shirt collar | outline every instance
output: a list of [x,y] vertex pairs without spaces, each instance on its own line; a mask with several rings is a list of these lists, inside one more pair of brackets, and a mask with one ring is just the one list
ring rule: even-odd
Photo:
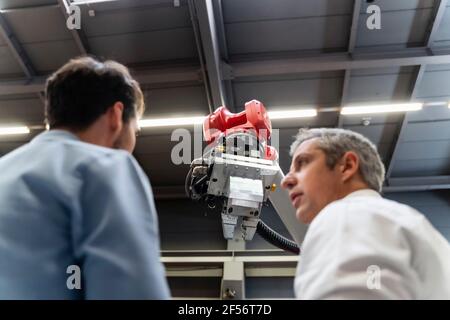
[[343,198],[344,199],[356,197],[376,197],[380,198],[381,196],[379,193],[372,189],[363,189],[352,192]]
[[80,139],[74,134],[66,130],[64,130],[53,129],[41,133],[35,137],[32,141],[56,140],[67,140],[80,141]]

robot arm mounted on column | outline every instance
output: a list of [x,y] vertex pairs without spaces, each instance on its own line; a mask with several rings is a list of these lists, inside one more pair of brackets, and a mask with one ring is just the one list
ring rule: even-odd
[[[302,242],[307,227],[296,221],[294,209],[291,205],[287,193],[278,187],[284,175],[277,162],[278,156],[276,149],[269,145],[272,131],[271,123],[263,104],[255,99],[245,104],[245,111],[237,114],[232,114],[224,107],[219,108],[205,119],[203,127],[204,135],[208,145],[203,154],[202,158],[196,159],[192,162],[190,170],[186,178],[186,192],[190,198],[206,202],[210,210],[215,211],[221,214],[224,238],[229,239],[241,238],[247,240],[251,240],[256,232],[276,246],[295,253],[299,252],[297,244]],[[269,198],[278,214],[295,241],[291,241],[283,237],[272,230],[260,220],[262,206]]]

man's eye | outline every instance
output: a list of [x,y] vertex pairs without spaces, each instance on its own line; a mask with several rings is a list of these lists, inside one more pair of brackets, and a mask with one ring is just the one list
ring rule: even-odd
[[299,159],[297,162],[297,166],[300,168],[306,164],[307,163],[306,159]]

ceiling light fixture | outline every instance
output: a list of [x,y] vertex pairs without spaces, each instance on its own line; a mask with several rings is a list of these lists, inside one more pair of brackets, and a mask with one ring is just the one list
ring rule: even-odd
[[394,104],[378,105],[356,106],[347,106],[342,108],[341,113],[343,115],[358,115],[362,114],[385,113],[400,112],[413,111],[417,111],[423,109],[423,103],[404,103],[400,104]]
[[120,0],[75,0],[70,2],[71,5],[89,5],[106,2],[113,2],[122,1]]
[[[206,117],[207,116],[193,116],[192,117],[166,118],[144,119],[139,121],[139,127],[143,128],[154,127],[181,126],[184,125],[189,125],[202,124]],[[269,119],[273,120],[280,119],[305,118],[317,116],[317,110],[313,109],[300,109],[298,110],[272,111],[268,112]]]
[[30,133],[30,129],[28,127],[24,126],[19,126],[15,127],[0,127],[0,135],[9,135],[24,134],[28,134]]

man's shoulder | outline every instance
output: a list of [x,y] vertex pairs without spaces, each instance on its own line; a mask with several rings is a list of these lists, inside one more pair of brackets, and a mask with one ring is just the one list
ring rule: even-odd
[[66,150],[66,152],[75,154],[73,156],[77,156],[81,159],[89,162],[98,159],[108,158],[121,159],[127,159],[129,155],[128,152],[121,150],[104,147],[93,144],[80,141],[61,141],[62,148]]
[[139,170],[135,160],[131,154],[123,150],[112,149],[85,143],[82,145],[78,145],[68,146],[71,152],[77,153],[78,160],[74,162],[75,170],[89,174],[98,174],[103,172],[107,175],[113,175],[118,170]]
[[356,197],[348,197],[332,202],[324,208],[314,220],[312,224],[332,224],[337,222],[338,220],[346,224],[358,224],[362,221],[370,222],[376,220],[381,220],[385,223],[393,223],[398,225],[402,225],[406,227],[423,222],[424,217],[422,213],[411,207],[393,200],[387,199],[380,196],[376,197],[372,196],[358,196]]
[[428,222],[424,215],[411,207],[391,200],[380,197],[370,197],[360,196],[345,198],[331,203],[324,208],[315,218],[311,223],[308,229],[303,246],[304,251],[308,247],[314,246],[329,245],[334,242],[337,245],[348,241],[353,242],[365,243],[371,246],[378,246],[379,241],[374,241],[374,239],[383,239],[384,243],[390,243],[395,246],[400,242],[406,239],[417,239],[421,237],[420,230],[432,231],[432,227]]
[[65,155],[70,155],[72,160],[90,160],[107,156],[117,157],[122,157],[128,153],[124,151],[108,148],[85,142],[79,140],[69,139],[48,139],[42,133],[29,142],[17,148],[3,156],[0,160],[11,158],[19,157],[26,153],[32,153],[36,154],[36,158],[48,156],[51,159],[58,159]]
[[[131,154],[123,150],[112,149],[76,140],[63,139],[59,140],[42,140],[32,141],[14,150],[1,158],[0,159],[0,167],[3,165],[11,169],[19,165],[23,170],[32,171],[40,170],[56,172],[67,174],[74,173],[77,175],[82,174],[92,174],[102,172],[112,174],[111,170],[119,168],[138,169],[136,162]],[[25,163],[27,165],[26,169],[22,167]],[[33,159],[32,163],[28,159]]]

